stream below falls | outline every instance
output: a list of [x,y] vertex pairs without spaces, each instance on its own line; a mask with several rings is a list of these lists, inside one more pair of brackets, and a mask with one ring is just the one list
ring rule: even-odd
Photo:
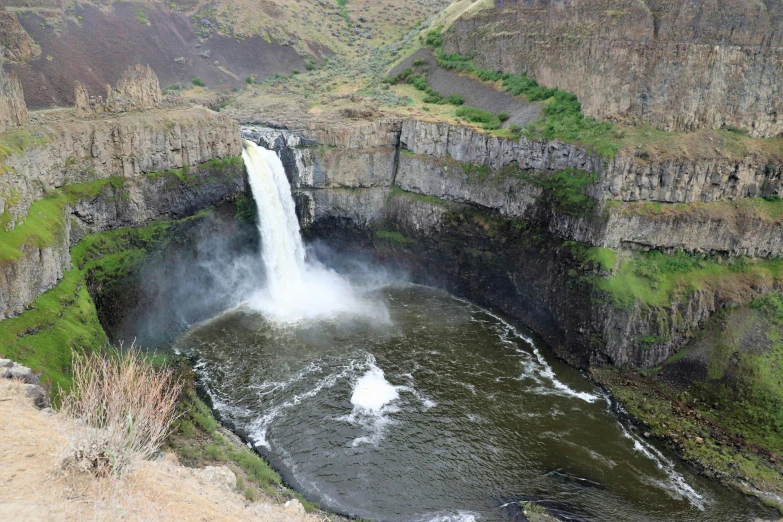
[[401,283],[359,288],[352,306],[327,315],[282,320],[251,302],[191,328],[176,341],[175,348],[194,357],[198,375],[220,416],[239,432],[305,497],[339,513],[383,521],[487,521],[524,520],[518,501],[534,500],[561,520],[622,521],[748,521],[773,514],[755,500],[696,474],[669,451],[645,439],[613,411],[610,398],[576,370],[550,356],[544,346],[494,313],[433,288]]

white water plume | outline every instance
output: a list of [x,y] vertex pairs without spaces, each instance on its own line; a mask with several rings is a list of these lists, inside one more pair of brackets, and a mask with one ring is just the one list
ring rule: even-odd
[[257,224],[262,244],[262,260],[266,271],[267,281],[266,288],[254,294],[248,301],[247,305],[278,321],[289,322],[346,314],[372,317],[383,322],[389,323],[388,311],[381,303],[371,302],[358,298],[349,282],[334,271],[307,260],[290,186],[281,161],[276,153],[245,140],[242,155],[245,163],[252,192],[257,206],[258,216]]

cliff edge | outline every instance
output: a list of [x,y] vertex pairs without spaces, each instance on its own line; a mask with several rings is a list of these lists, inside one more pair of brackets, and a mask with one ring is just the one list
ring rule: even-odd
[[599,119],[612,119],[651,124],[664,130],[680,130],[732,128],[744,129],[753,136],[776,136],[783,133],[783,91],[779,80],[783,73],[783,7],[779,0],[746,1],[742,0],[720,0],[713,2],[697,0],[617,0],[602,2],[579,0],[564,2],[553,0],[496,0],[481,2],[461,16],[444,35],[444,52],[473,55],[477,64],[484,68],[512,73],[526,73],[541,85],[563,89],[576,93],[586,114]]

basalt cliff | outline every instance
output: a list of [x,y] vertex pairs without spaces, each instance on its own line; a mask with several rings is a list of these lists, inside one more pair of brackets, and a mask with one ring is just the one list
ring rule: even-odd
[[783,11],[778,0],[751,2],[736,0],[713,2],[685,0],[621,0],[612,2],[537,0],[529,1],[496,0],[483,2],[455,22],[446,33],[444,51],[473,55],[479,64],[489,69],[513,73],[525,72],[542,85],[564,89],[577,94],[587,115],[597,117],[649,123],[668,131],[702,128],[743,128],[755,136],[774,136],[783,133],[783,94],[779,80],[783,72]]
[[[69,250],[85,234],[122,227],[140,226],[156,219],[184,217],[226,198],[233,198],[244,186],[238,129],[235,121],[204,108],[158,109],[145,112],[127,112],[119,116],[96,118],[87,121],[73,116],[67,111],[53,111],[46,121],[29,125],[20,117],[8,118],[15,125],[0,136],[3,144],[3,174],[0,178],[0,200],[3,252],[0,256],[0,319],[17,315],[42,292],[54,286],[71,266]],[[0,104],[21,109],[8,114],[27,116],[23,101],[8,96],[0,98]],[[148,71],[141,79],[137,91],[143,93],[151,80],[160,92],[154,72]],[[124,83],[122,92],[135,92],[129,80]],[[2,84],[17,85],[14,78],[3,77]],[[123,104],[118,93],[110,102]]]

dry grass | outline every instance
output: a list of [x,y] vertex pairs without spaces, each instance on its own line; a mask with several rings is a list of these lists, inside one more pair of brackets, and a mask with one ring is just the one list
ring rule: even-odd
[[61,448],[69,444],[69,439],[78,436],[80,422],[62,415],[39,411],[25,395],[23,384],[19,381],[0,379],[0,416],[5,420],[0,425],[0,505],[0,521],[96,521],[192,521],[231,522],[235,521],[258,522],[290,521],[319,522],[320,518],[315,515],[300,516],[286,510],[282,505],[248,503],[242,495],[207,480],[202,470],[183,467],[172,453],[161,460],[143,461],[121,481],[113,477],[97,477],[91,473],[80,473],[72,469],[68,472],[54,471]]
[[60,464],[65,469],[72,467],[80,471],[90,471],[99,476],[121,477],[137,463],[154,455],[168,435],[176,417],[175,406],[182,386],[175,379],[171,371],[158,369],[131,345],[130,349],[109,357],[102,355],[73,355],[73,387],[63,401],[61,412],[67,416],[80,421],[80,432],[65,449]]

